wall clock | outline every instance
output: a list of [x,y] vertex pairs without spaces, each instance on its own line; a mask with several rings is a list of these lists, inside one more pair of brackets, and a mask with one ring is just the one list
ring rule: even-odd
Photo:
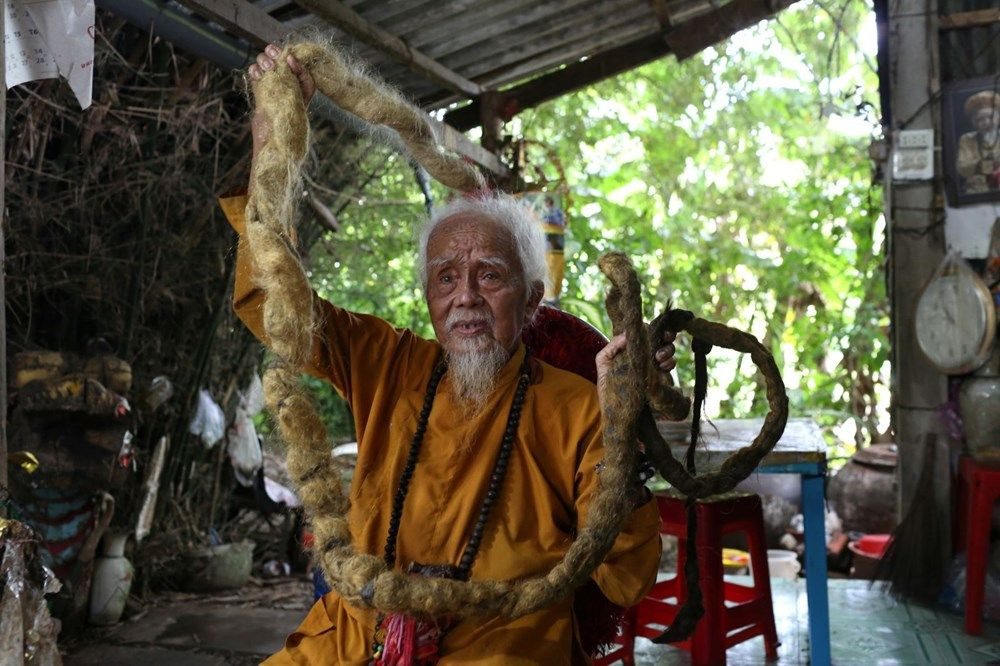
[[915,318],[916,338],[920,349],[932,364],[943,373],[956,375],[970,372],[985,363],[988,358],[996,336],[996,310],[990,293],[982,279],[964,265],[956,265],[963,260],[957,258],[951,271],[941,272],[928,283],[918,300]]

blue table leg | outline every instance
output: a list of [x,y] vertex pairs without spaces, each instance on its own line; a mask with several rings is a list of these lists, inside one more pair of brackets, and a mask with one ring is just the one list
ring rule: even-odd
[[824,475],[803,473],[801,479],[804,531],[806,590],[807,594],[810,650],[810,663],[814,666],[828,666],[831,662],[830,632],[827,578],[827,562],[825,538],[825,522]]

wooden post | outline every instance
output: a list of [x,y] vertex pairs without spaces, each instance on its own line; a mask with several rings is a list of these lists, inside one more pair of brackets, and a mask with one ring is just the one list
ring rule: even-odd
[[[887,165],[886,214],[888,218],[888,283],[892,332],[892,416],[899,458],[897,467],[899,515],[904,516],[915,494],[924,452],[924,436],[928,433],[946,433],[937,409],[947,398],[946,378],[927,361],[917,345],[913,321],[921,290],[944,256],[945,244],[943,232],[941,191],[934,181],[906,183],[891,183],[891,165]],[[933,102],[940,86],[936,73],[940,71],[938,59],[937,0],[905,0],[899,3],[890,3],[889,30],[892,68],[890,72],[893,130],[906,129],[934,129],[940,134],[939,105]],[[945,502],[950,480],[947,472],[940,470],[935,477],[935,488]],[[949,456],[940,456],[943,464]]]
[[[7,373],[5,271],[5,225],[6,219],[4,194],[6,145],[5,140],[6,89],[4,41],[0,39],[0,410],[0,483],[0,500],[6,495],[8,482],[7,469],[7,455],[8,451],[7,438]],[[5,33],[5,19],[4,12],[0,11],[0,35]],[[5,504],[0,501],[0,518],[6,516]]]
[[500,95],[494,91],[484,91],[480,98],[480,124],[482,128],[481,146],[491,153],[496,154],[500,146],[503,123],[498,114],[498,108],[500,101]]

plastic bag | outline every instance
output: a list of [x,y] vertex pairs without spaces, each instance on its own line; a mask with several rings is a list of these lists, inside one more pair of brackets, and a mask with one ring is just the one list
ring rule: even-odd
[[[956,555],[949,566],[944,584],[938,597],[938,602],[947,609],[958,614],[964,614],[967,568],[966,553],[962,552]],[[987,570],[984,587],[983,612],[983,617],[989,620],[1000,620],[1000,582],[994,569],[991,565]]]
[[213,399],[207,390],[203,389],[199,391],[197,408],[189,426],[189,432],[200,437],[206,448],[211,448],[225,435],[225,418],[223,410]]
[[245,392],[240,393],[240,399],[233,422],[228,431],[228,451],[235,475],[240,484],[248,487],[252,485],[257,471],[263,466],[263,454],[252,419],[264,406],[264,399],[262,385],[259,376],[255,374]]
[[252,417],[259,413],[264,407],[264,394],[261,380],[258,374],[254,374],[246,391],[242,394],[240,404],[238,408],[246,412],[248,416]]
[[44,595],[59,590],[59,583],[48,569],[42,566],[38,552],[38,537],[30,528],[19,522],[0,518],[0,628],[0,664],[13,664],[32,663],[56,666],[62,663],[57,645],[60,623],[50,615]]
[[[827,508],[824,513],[824,521],[825,543],[829,545],[834,535],[838,533],[842,532],[842,521],[836,512],[832,509]],[[797,513],[789,520],[789,526],[792,530],[800,533],[804,532],[804,517],[802,513]]]
[[301,506],[301,503],[296,494],[290,489],[266,476],[264,476],[264,482],[265,492],[272,501],[280,504],[284,504],[288,507],[292,508]]
[[257,471],[263,464],[263,454],[254,425],[250,417],[243,410],[238,410],[237,416],[228,430],[228,452],[237,482],[246,487],[252,486]]

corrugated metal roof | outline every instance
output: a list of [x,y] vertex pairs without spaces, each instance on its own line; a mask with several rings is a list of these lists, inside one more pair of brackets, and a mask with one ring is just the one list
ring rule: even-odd
[[[400,40],[410,48],[457,75],[488,90],[502,89],[572,63],[647,39],[665,39],[696,17],[715,14],[719,16],[735,12],[749,3],[735,0],[473,0],[360,0],[295,2],[291,0],[253,0],[253,4],[291,29],[313,26],[333,33],[349,49],[373,65],[377,72],[427,108],[435,108],[468,97],[427,78],[387,55],[384,51],[358,39],[353,31],[327,21],[302,6],[323,6],[354,12],[363,22]],[[753,0],[767,15],[791,3],[786,1]],[[724,34],[712,36],[714,41],[730,36],[724,19],[717,22]]]
[[[522,110],[669,54],[683,59],[793,4],[793,0],[143,0],[143,17],[155,6],[181,5],[204,21],[208,32],[223,30],[243,46],[229,46],[234,53],[246,48],[248,57],[265,42],[277,40],[294,31],[313,28],[329,35],[428,111],[450,106],[442,124],[432,120],[443,144],[496,173],[505,174],[507,169],[497,160],[498,124]],[[181,34],[198,32],[198,44],[220,41],[175,16]],[[474,144],[460,132],[483,124],[483,146]],[[97,0],[121,10],[121,0]],[[158,14],[147,19],[157,23]]]

